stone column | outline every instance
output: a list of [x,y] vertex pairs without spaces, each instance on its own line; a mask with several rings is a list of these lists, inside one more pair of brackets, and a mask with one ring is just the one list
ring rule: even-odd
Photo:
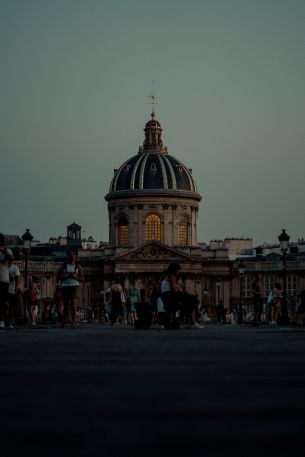
[[198,233],[197,234],[198,230],[198,207],[195,207],[195,220],[194,233],[195,235],[194,244],[197,245]]
[[170,244],[171,246],[176,245],[178,245],[178,241],[177,224],[177,207],[179,207],[175,204],[172,204],[172,232],[171,230],[172,235],[172,239]]
[[171,245],[172,244],[170,239],[171,237],[170,217],[169,212],[169,206],[168,204],[164,204],[162,205],[163,213],[163,243],[167,245]]
[[137,220],[138,226],[137,235],[137,239],[135,244],[139,245],[143,243],[145,239],[145,226],[142,222],[142,214],[143,206],[142,204],[138,204],[137,207]]
[[114,208],[110,206],[108,206],[109,224],[109,240],[110,244],[114,244],[115,243],[114,234],[114,219],[113,221],[114,215]]
[[129,205],[128,210],[128,234],[129,244],[133,246],[136,242],[135,238],[134,219],[135,214],[134,205]]

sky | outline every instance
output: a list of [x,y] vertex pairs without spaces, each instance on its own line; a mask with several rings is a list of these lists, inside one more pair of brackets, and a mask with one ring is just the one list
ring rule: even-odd
[[35,239],[45,242],[52,236],[65,235],[67,226],[74,221],[82,226],[85,238],[91,235],[98,241],[108,241],[108,216],[105,198],[115,168],[137,153],[144,140],[143,129],[151,111],[148,98],[155,80],[156,116],[163,128],[163,140],[170,154],[192,169],[202,199],[199,214],[198,240],[203,242],[228,237],[251,237],[255,246],[264,242],[275,242],[284,227],[293,241],[305,236],[304,196],[305,134],[305,2],[301,0],[128,0],[0,0],[0,193],[1,199],[0,232],[20,235],[29,227]]

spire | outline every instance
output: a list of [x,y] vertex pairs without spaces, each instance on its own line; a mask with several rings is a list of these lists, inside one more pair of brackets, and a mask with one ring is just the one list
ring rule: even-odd
[[148,97],[151,101],[152,107],[151,119],[146,123],[144,130],[145,134],[145,138],[143,143],[143,147],[139,147],[139,153],[163,153],[161,154],[167,153],[167,148],[163,146],[162,135],[163,130],[160,123],[155,118],[155,109],[156,99],[154,91],[154,80],[153,83],[153,93]]
[[154,87],[155,81],[152,81],[153,90],[152,94],[149,95],[149,99],[151,100],[150,104],[152,104],[152,118],[155,114],[154,113],[155,110],[156,98],[154,90]]

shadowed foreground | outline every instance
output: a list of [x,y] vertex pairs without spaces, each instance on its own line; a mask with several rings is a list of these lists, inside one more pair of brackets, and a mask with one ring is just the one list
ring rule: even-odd
[[303,453],[304,446],[305,402],[305,334],[304,329],[213,326],[200,330],[161,331],[155,330],[139,331],[129,328],[115,328],[89,325],[80,327],[76,330],[51,328],[21,329],[0,332],[1,382],[1,431],[4,437],[1,444],[12,452],[30,453],[34,455],[55,456],[59,454],[79,455],[130,456],[141,453],[147,456],[159,455],[188,456],[256,455],[287,456],[294,452]]

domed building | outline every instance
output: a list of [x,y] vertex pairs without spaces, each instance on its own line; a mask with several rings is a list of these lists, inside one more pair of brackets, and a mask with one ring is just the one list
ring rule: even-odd
[[[111,181],[109,192],[105,198],[108,203],[109,217],[109,242],[100,243],[100,247],[82,246],[81,227],[74,223],[67,227],[67,236],[62,246],[61,237],[51,239],[51,245],[42,244],[31,249],[27,270],[38,278],[42,295],[49,299],[57,285],[56,273],[65,257],[68,247],[78,248],[78,258],[85,271],[85,280],[79,288],[78,316],[84,320],[90,308],[101,311],[107,300],[107,291],[114,276],[118,276],[124,288],[143,289],[148,298],[159,286],[160,280],[171,262],[179,262],[185,275],[185,286],[187,291],[198,295],[200,302],[210,310],[212,319],[215,319],[215,304],[223,303],[225,307],[236,307],[243,303],[249,310],[252,305],[251,286],[256,274],[260,273],[264,279],[264,289],[269,292],[273,279],[279,277],[282,267],[279,253],[271,251],[270,255],[263,255],[265,247],[257,248],[256,255],[252,247],[252,238],[226,238],[222,240],[212,240],[209,245],[198,243],[197,238],[199,205],[201,198],[191,171],[184,163],[169,154],[162,140],[162,129],[153,112],[144,129],[144,142],[137,154],[128,159],[115,171]],[[294,250],[290,249],[288,279],[295,297],[297,290],[303,290],[305,279],[300,277],[302,257],[299,257],[299,247],[293,246]],[[23,259],[17,262],[20,270],[24,275],[25,263]],[[298,253],[292,262],[291,252]],[[11,243],[11,237],[6,237],[7,243]],[[300,254],[305,250],[300,245]]]
[[[264,278],[264,290],[269,291],[273,279],[279,276],[282,266],[277,252],[263,258],[262,248],[259,255],[253,252],[251,238],[226,238],[222,240],[212,240],[209,245],[197,242],[199,204],[202,198],[198,192],[191,170],[181,161],[169,154],[162,140],[162,129],[153,112],[144,129],[144,141],[137,154],[129,158],[115,171],[111,181],[109,192],[105,198],[108,203],[109,217],[109,242],[102,243],[98,248],[82,247],[81,226],[74,223],[67,227],[66,243],[61,245],[60,237],[52,241],[51,246],[42,245],[32,248],[27,270],[38,278],[43,296],[49,298],[56,285],[56,274],[69,247],[77,248],[79,260],[85,270],[85,280],[79,288],[78,316],[84,320],[90,309],[101,310],[107,301],[107,291],[116,275],[126,290],[143,290],[148,298],[159,288],[161,278],[171,262],[179,263],[184,274],[186,291],[198,295],[200,302],[206,306],[215,322],[215,304],[222,302],[225,307],[239,307],[242,302],[250,311],[252,304],[251,288],[255,275],[259,272]],[[294,286],[293,293],[304,288],[304,278],[300,279],[300,258],[293,261],[289,260],[289,282]],[[25,261],[19,260],[19,269],[23,274]]]
[[202,197],[198,192],[191,170],[180,161],[168,153],[167,148],[163,145],[161,124],[155,118],[155,114],[151,113],[151,118],[146,124],[144,129],[145,135],[143,146],[140,146],[138,153],[130,158],[118,168],[114,170],[109,192],[105,198],[108,203],[109,219],[109,241],[111,246],[115,246],[118,252],[133,248],[147,242],[156,241],[168,246],[184,248],[197,245],[197,231],[199,203]]

